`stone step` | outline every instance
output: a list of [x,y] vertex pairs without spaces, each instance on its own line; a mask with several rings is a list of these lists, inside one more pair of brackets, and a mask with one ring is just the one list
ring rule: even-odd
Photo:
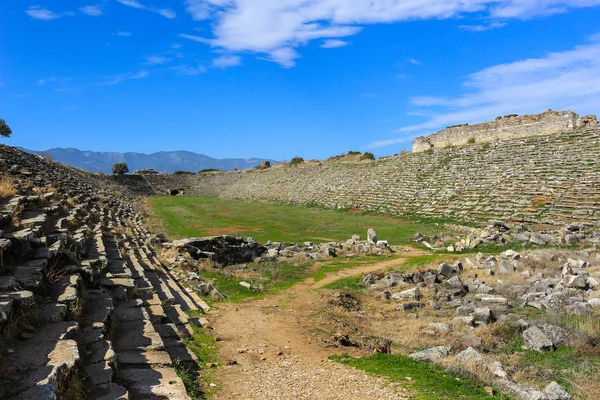
[[158,399],[163,398],[173,400],[185,400],[189,399],[183,383],[172,368],[153,368],[145,369],[132,368],[128,369],[124,369],[120,371],[120,378],[125,384],[134,398],[145,399]]

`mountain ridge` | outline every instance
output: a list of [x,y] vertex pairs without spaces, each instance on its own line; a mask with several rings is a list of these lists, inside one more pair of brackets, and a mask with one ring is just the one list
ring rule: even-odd
[[90,150],[81,150],[71,147],[65,148],[58,147],[40,151],[21,148],[29,153],[48,156],[57,161],[67,165],[97,173],[101,172],[110,174],[113,164],[119,162],[127,162],[130,172],[151,168],[157,171],[171,173],[180,170],[195,172],[204,169],[214,168],[221,170],[246,169],[255,167],[263,161],[269,161],[272,165],[280,161],[255,157],[247,158],[226,158],[220,159],[185,150],[165,151],[160,151],[148,154],[135,152],[102,152]]

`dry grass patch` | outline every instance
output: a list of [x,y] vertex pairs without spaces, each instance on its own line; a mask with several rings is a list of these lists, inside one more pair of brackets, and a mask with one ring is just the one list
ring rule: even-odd
[[17,190],[15,186],[15,181],[11,178],[5,175],[0,179],[0,200],[4,200],[12,197],[17,194]]

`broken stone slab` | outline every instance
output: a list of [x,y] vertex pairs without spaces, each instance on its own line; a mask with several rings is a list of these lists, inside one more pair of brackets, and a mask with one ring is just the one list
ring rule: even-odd
[[473,313],[473,317],[476,322],[481,322],[487,324],[488,324],[495,321],[495,317],[491,309],[486,307],[481,307],[483,308],[476,308]]
[[554,381],[549,384],[543,389],[544,394],[547,396],[547,400],[572,400],[571,395],[567,392],[555,381]]
[[19,282],[12,276],[0,276],[0,292],[13,291],[18,291],[22,290],[22,288]]
[[539,327],[545,335],[550,339],[555,347],[559,347],[567,344],[567,343],[572,335],[569,331],[560,327],[554,325],[548,324],[544,324]]
[[10,380],[15,379],[15,384],[11,387],[11,391],[8,395],[24,392],[35,386],[42,386],[47,384],[51,384],[58,381],[60,375],[72,369],[80,359],[77,342],[69,339],[56,342],[44,342],[28,343],[22,346],[17,347],[14,352],[7,355],[3,358],[2,365],[11,367],[6,374],[6,378]]
[[367,232],[367,239],[368,243],[375,244],[377,244],[377,235],[375,231],[371,228],[369,228]]
[[468,348],[464,350],[456,355],[456,360],[461,363],[466,363],[482,361],[483,359],[479,353],[474,349],[472,347],[468,347]]
[[153,368],[149,369],[122,369],[120,372],[121,379],[128,385],[131,392],[137,398],[166,398],[176,400],[188,400],[189,398],[186,393],[185,387],[182,382],[173,369],[167,368]]
[[102,340],[95,343],[91,346],[86,359],[86,364],[93,364],[105,361],[114,366],[116,359],[116,354],[113,348],[112,342],[106,340]]
[[39,321],[43,324],[56,323],[62,321],[64,321],[67,314],[68,308],[66,304],[54,303],[48,303],[39,307]]
[[452,319],[452,322],[466,324],[464,325],[473,326],[474,324],[474,317],[470,316],[457,316]]
[[153,350],[164,350],[164,345],[160,336],[155,330],[152,324],[147,320],[141,320],[139,321],[134,321],[121,323],[117,324],[116,333],[115,347],[117,351],[130,350],[144,350],[148,351]]
[[568,276],[564,276],[563,281],[564,286],[570,288],[585,289],[587,285],[586,279],[584,276],[578,275],[566,275]]
[[14,278],[26,289],[31,290],[35,290],[40,286],[43,279],[43,270],[47,267],[48,263],[46,259],[40,259],[38,260],[34,260],[22,265],[16,267],[13,274]]
[[421,298],[420,292],[418,287],[414,287],[414,288],[395,293],[391,295],[391,299],[398,301],[405,300],[417,300]]
[[93,364],[89,364],[84,367],[84,370],[93,385],[106,385],[111,383],[114,375],[114,371],[111,367],[107,361],[102,361]]
[[551,340],[536,326],[533,326],[523,331],[522,335],[524,342],[525,346],[530,349],[535,351],[542,352],[554,350],[554,346]]
[[100,385],[96,387],[96,392],[92,398],[94,400],[127,400],[130,398],[127,390],[122,386],[115,383],[110,383],[106,385]]
[[399,305],[394,309],[398,310],[402,310],[406,312],[411,311],[422,308],[424,308],[425,305],[421,302],[408,302],[403,304]]
[[12,301],[22,307],[29,307],[35,304],[35,299],[34,294],[30,291],[23,290],[23,291],[0,292],[0,302],[8,301]]
[[172,359],[166,351],[153,351],[131,350],[129,351],[120,351],[117,355],[117,362],[120,368],[128,368],[156,367],[172,367]]
[[451,348],[447,346],[439,346],[427,349],[410,354],[408,357],[418,361],[427,361],[432,362],[448,357]]

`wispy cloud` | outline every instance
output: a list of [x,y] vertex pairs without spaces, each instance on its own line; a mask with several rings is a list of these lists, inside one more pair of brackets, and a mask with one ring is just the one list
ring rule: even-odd
[[144,70],[143,70],[136,73],[132,73],[124,74],[119,75],[108,78],[106,82],[104,82],[104,85],[114,85],[125,81],[134,80],[145,78],[149,76],[148,72]]
[[176,13],[172,10],[167,8],[159,8],[155,7],[147,6],[141,3],[136,0],[118,0],[116,1],[126,6],[138,9],[150,11],[158,14],[164,17],[169,19],[173,19],[177,17]]
[[[403,136],[393,140],[407,140],[419,134],[429,133],[447,126],[462,123],[473,123],[491,120],[496,116],[514,113],[537,113],[547,109],[569,109],[582,113],[592,113],[600,109],[600,85],[594,85],[589,82],[600,82],[600,39],[577,46],[571,50],[549,53],[539,58],[533,58],[492,66],[467,76],[463,84],[463,94],[455,97],[445,96],[420,96],[411,99],[411,104],[424,114],[430,115],[424,123],[402,127],[395,131]],[[380,147],[386,145],[384,140],[369,144],[369,148]]]
[[[419,20],[459,18],[469,14],[475,14],[490,21],[487,26],[481,25],[463,29],[479,30],[498,27],[510,19],[528,19],[568,11],[574,8],[588,7],[600,5],[600,0],[392,0],[373,0],[369,1],[355,0],[296,0],[283,2],[279,0],[185,0],[186,10],[194,20],[212,20],[212,37],[182,36],[231,53],[242,52],[252,52],[260,54],[266,59],[279,63],[285,67],[293,66],[299,56],[298,49],[313,40],[339,40],[359,33],[364,25]],[[130,2],[134,0],[118,0]]]
[[118,36],[128,37],[132,35],[130,32],[124,31],[119,31],[115,34]]
[[203,65],[202,64],[199,64],[195,65],[185,65],[174,67],[172,69],[184,75],[195,75],[202,74],[207,72],[207,68]]
[[337,48],[346,46],[350,44],[349,42],[341,40],[334,39],[330,39],[323,42],[320,46],[322,48]]
[[507,25],[507,23],[505,22],[494,22],[487,25],[459,25],[459,28],[465,30],[475,32],[481,32],[501,28]]
[[419,61],[414,58],[411,58],[407,61],[410,63],[414,65],[420,66],[424,64],[423,63]]
[[43,7],[35,5],[37,6],[31,6],[24,12],[32,18],[45,21],[54,20],[60,18],[64,16],[69,16],[74,14],[70,12],[56,13]]
[[212,66],[216,68],[227,68],[240,65],[241,63],[241,59],[239,56],[231,55],[223,55],[221,56],[216,58],[212,60]]
[[361,97],[366,98],[375,98],[380,97],[376,94],[370,93],[363,93],[362,92]]
[[159,55],[154,55],[146,58],[147,64],[152,65],[159,65],[164,64],[170,61],[171,59],[167,57]]
[[80,6],[79,11],[87,15],[92,16],[99,16],[103,15],[102,5],[89,5],[87,6],[81,7]]

